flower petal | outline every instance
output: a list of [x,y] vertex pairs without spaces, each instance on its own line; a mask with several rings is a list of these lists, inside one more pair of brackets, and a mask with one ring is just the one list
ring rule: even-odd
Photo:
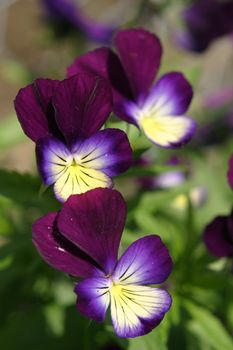
[[193,93],[192,88],[188,81],[185,78],[182,73],[175,72],[171,72],[164,75],[159,79],[151,90],[143,105],[143,110],[150,111],[150,114],[157,114],[161,116],[174,116],[172,115],[180,116],[186,112],[192,99]]
[[159,39],[153,34],[143,29],[130,29],[128,30],[122,30],[117,33],[115,39],[115,45],[119,54],[125,71],[129,80],[135,98],[139,97],[141,94],[145,95],[148,91],[155,77],[160,64],[162,49]]
[[[98,153],[98,144],[101,140],[97,138],[96,143],[88,144],[87,140],[79,143],[79,148],[72,152],[60,141],[50,137],[44,138],[39,141],[36,148],[38,168],[46,185],[54,184],[54,190],[57,198],[63,203],[70,195],[83,193],[92,189],[100,187],[105,188],[105,187],[112,188],[112,181],[104,171],[96,165],[97,159],[91,162],[89,156],[92,149],[93,157],[92,159],[98,156],[104,156],[104,162],[100,163],[108,169],[106,162],[108,153],[108,149],[105,149],[105,153],[103,155],[101,148]],[[115,167],[120,166],[124,169],[124,157],[121,164],[120,159],[117,164],[117,151],[115,157],[109,153],[109,159],[116,162]],[[111,172],[111,167],[115,169],[113,164],[109,166],[109,172]],[[93,147],[86,148],[81,146],[85,145]],[[127,162],[127,154],[124,155]],[[97,136],[93,136],[91,139],[95,138]]]
[[171,297],[165,290],[143,286],[133,285],[122,286],[120,285],[114,285],[110,291],[111,297],[111,315],[114,328],[117,335],[124,338],[132,338],[144,335],[152,331],[162,320],[165,314],[169,309],[171,305]]
[[210,224],[208,224],[204,231],[204,241],[207,247],[211,254],[218,257],[233,256],[233,231],[232,218],[225,216],[219,216],[214,219]]
[[89,137],[101,128],[108,117],[112,107],[112,99],[111,90],[106,80],[96,76],[88,74],[80,74],[64,80],[57,87],[52,100],[56,110],[56,118],[58,126],[64,135],[68,143],[70,144],[78,138],[76,137]]
[[52,137],[46,137],[41,139],[37,143],[36,147],[37,163],[39,171],[41,174],[45,185],[50,185],[54,183],[59,179],[61,175],[67,172],[67,166],[72,163],[73,157],[71,153],[65,145],[65,144],[58,140]]
[[77,307],[80,312],[86,316],[96,321],[103,321],[105,318],[107,309],[110,303],[109,284],[108,280],[104,277],[97,277],[95,278],[89,278],[82,281],[77,284],[75,288],[75,292],[78,296],[77,303]]
[[112,188],[113,186],[112,180],[104,173],[100,171],[93,169],[89,168],[85,168],[81,166],[71,166],[66,168],[68,171],[62,173],[58,180],[54,183],[54,191],[56,196],[59,201],[64,202],[69,198],[69,196],[77,194],[81,194],[93,189],[98,188]]
[[110,177],[115,176],[125,171],[129,168],[132,163],[132,151],[126,134],[122,130],[116,129],[106,129],[96,133],[96,134],[87,139],[83,141],[78,142],[73,146],[72,151],[76,156],[76,161],[84,167],[93,169],[100,170]]
[[87,72],[88,73],[100,76],[106,79],[110,83],[112,90],[115,104],[125,98],[130,99],[132,98],[132,94],[128,79],[125,73],[121,63],[118,57],[111,49],[104,47],[93,50],[93,51],[78,57],[68,68],[67,72],[69,77],[78,74]]
[[69,240],[81,249],[99,264],[107,274],[112,272],[116,262],[118,251],[120,241],[125,222],[126,214],[126,205],[123,198],[120,193],[114,190],[98,188],[87,192],[84,194],[71,196],[62,208],[58,217],[58,223],[59,231]]
[[81,277],[89,277],[95,275],[100,275],[101,271],[97,269],[93,261],[84,253],[74,245],[68,241],[58,233],[56,226],[57,213],[50,213],[45,216],[35,221],[32,228],[33,236],[33,242],[37,249],[39,253],[46,262],[54,268],[74,276]]
[[194,134],[196,129],[196,125],[195,121],[188,117],[184,116],[154,116],[146,118],[142,118],[139,123],[139,124],[144,131],[146,135],[152,142],[161,147],[168,148],[175,148],[180,147],[189,142]]
[[125,285],[128,284],[158,284],[164,282],[168,277],[171,272],[172,268],[172,261],[170,256],[168,250],[161,240],[159,236],[154,235],[150,235],[139,239],[129,246],[120,259],[117,265],[113,274],[113,278],[120,281],[120,283]]
[[43,79],[37,79],[34,83],[27,86],[21,89],[17,95],[14,102],[15,108],[19,121],[24,132],[31,139],[36,142],[41,138],[50,135],[60,136],[55,121],[54,116],[54,112],[52,108],[51,102],[51,98],[54,91],[59,82],[57,80]]

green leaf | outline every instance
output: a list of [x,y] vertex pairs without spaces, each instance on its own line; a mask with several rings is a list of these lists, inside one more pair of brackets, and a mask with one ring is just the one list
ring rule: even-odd
[[148,335],[129,340],[129,345],[128,350],[166,350],[167,348],[167,342],[168,324],[165,320],[160,326],[155,329],[150,333]]
[[184,303],[186,309],[192,318],[192,320],[187,324],[188,330],[202,340],[204,340],[216,350],[233,350],[233,342],[230,336],[218,318],[212,314],[206,309],[202,307],[198,306],[191,301],[185,300]]
[[41,182],[39,178],[34,176],[30,174],[22,174],[1,169],[0,172],[0,181],[1,185],[0,190],[0,195],[10,200],[19,205],[28,209],[32,207],[42,208],[43,212],[47,212],[53,210],[57,210],[59,207],[59,203],[55,200],[54,195],[50,191],[46,191],[42,196],[39,195],[40,191]]

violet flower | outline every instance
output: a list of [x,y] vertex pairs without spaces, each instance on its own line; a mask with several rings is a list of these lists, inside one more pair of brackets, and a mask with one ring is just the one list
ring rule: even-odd
[[233,4],[232,0],[223,1],[215,0],[200,0],[185,9],[182,16],[184,20],[186,27],[186,31],[182,33],[177,36],[177,41],[179,45],[189,50],[200,53],[206,50],[211,43],[216,39],[225,35],[233,33]]
[[79,194],[97,187],[113,187],[112,177],[127,170],[132,161],[132,151],[125,133],[117,129],[109,129],[98,131],[106,121],[112,108],[112,99],[111,90],[104,79],[87,74],[81,74],[60,82],[55,80],[45,79],[38,79],[32,84],[20,90],[15,100],[15,108],[23,130],[27,136],[36,142],[36,149],[38,168],[45,185],[54,185],[55,196],[61,201],[65,201],[72,194]]
[[126,121],[135,125],[142,130],[151,141],[159,146],[167,148],[175,148],[183,145],[190,140],[195,130],[195,122],[191,119],[184,115],[187,110],[192,98],[192,89],[190,85],[181,73],[175,72],[168,73],[164,75],[152,86],[160,64],[162,51],[161,45],[159,39],[153,34],[143,29],[130,29],[120,31],[116,34],[114,42],[118,55],[110,49],[102,47],[77,58],[73,64],[68,68],[68,75],[70,76],[84,71],[88,71],[104,77],[109,81],[112,87],[114,102],[113,109],[116,115]]
[[210,253],[215,256],[220,257],[233,257],[233,212],[228,216],[219,216],[214,219],[210,224],[208,224],[204,231],[204,241]]
[[151,235],[140,238],[128,247],[118,260],[118,251],[126,216],[126,205],[120,193],[114,190],[106,189],[94,189],[83,194],[71,196],[64,205],[59,213],[51,213],[37,220],[33,226],[33,241],[42,258],[50,265],[55,268],[76,277],[83,279],[75,285],[75,292],[78,296],[77,307],[80,312],[93,320],[100,321],[105,319],[107,309],[110,305],[111,317],[116,334],[120,337],[135,337],[143,335],[149,332],[161,322],[171,305],[171,298],[167,291],[149,285],[162,283],[167,279],[172,269],[172,261],[166,248],[159,236]]
[[97,22],[84,14],[77,2],[72,0],[41,0],[46,10],[49,17],[55,21],[65,21],[74,27],[79,29],[91,40],[105,44],[110,44],[113,35],[117,28],[116,26],[112,26]]

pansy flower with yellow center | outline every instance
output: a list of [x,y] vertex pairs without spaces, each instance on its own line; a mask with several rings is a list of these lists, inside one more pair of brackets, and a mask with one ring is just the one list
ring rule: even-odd
[[112,108],[112,96],[110,87],[105,79],[89,74],[80,74],[60,82],[55,80],[45,79],[38,79],[32,84],[20,90],[15,101],[15,108],[22,127],[27,136],[36,142],[36,149],[38,168],[46,185],[54,185],[54,190],[57,198],[63,202],[72,194],[79,194],[98,187],[112,187],[112,177],[127,170],[132,161],[132,151],[126,135],[123,131],[115,129],[107,129],[99,131],[109,116]]
[[105,320],[106,312],[109,306],[115,332],[120,337],[137,337],[148,333],[160,323],[171,306],[171,298],[166,290],[150,286],[154,284],[160,284],[167,279],[172,269],[172,261],[166,247],[158,235],[150,235],[139,239],[132,244],[128,248],[118,260],[118,251],[126,216],[126,205],[120,193],[114,190],[98,188],[87,192],[83,194],[70,196],[59,213],[51,213],[37,220],[33,226],[33,241],[42,258],[53,267],[75,277],[83,278],[75,285],[75,292],[77,296],[77,307],[80,312],[94,320],[101,321]]
[[159,39],[153,34],[143,29],[131,29],[119,31],[115,37],[115,45],[118,55],[110,49],[103,47],[88,53],[76,59],[74,63],[68,68],[68,75],[70,76],[85,71],[93,72],[102,76],[108,80],[112,87],[114,102],[113,108],[116,115],[126,121],[135,125],[142,130],[151,141],[161,147],[168,148],[174,148],[179,147],[188,142],[195,132],[195,122],[185,114],[191,101],[193,95],[191,86],[182,74],[178,72],[171,72],[164,75],[153,85],[160,64],[162,52],[162,48]]

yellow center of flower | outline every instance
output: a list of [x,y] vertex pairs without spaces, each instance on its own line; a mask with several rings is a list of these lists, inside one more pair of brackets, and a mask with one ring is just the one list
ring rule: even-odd
[[75,158],[71,156],[69,159],[59,159],[59,161],[54,162],[53,169],[55,176],[55,181],[54,188],[55,192],[61,199],[65,201],[72,194],[78,194],[83,193],[89,190],[100,187],[104,188],[106,187],[110,187],[111,182],[108,176],[104,173],[91,167],[91,161],[89,162],[85,160],[79,159],[76,156]]

